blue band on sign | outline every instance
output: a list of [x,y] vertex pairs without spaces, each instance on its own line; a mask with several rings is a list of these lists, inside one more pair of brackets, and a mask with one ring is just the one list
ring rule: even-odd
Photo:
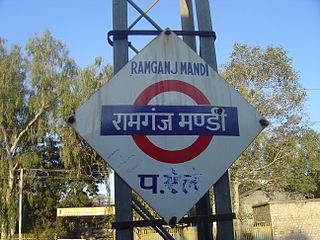
[[108,105],[106,106],[102,106],[101,121],[101,135],[214,135],[239,136],[239,132],[237,108],[233,107],[207,106],[201,106],[197,105],[193,106],[172,106],[144,105]]

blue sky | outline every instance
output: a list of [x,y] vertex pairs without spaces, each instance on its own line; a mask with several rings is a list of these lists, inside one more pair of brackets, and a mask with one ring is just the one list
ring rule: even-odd
[[[318,72],[320,65],[320,33],[319,29],[320,21],[320,0],[210,0],[214,29],[217,35],[216,48],[218,64],[226,63],[229,55],[235,42],[243,43],[248,45],[265,47],[269,45],[282,46],[288,51],[288,56],[292,58],[294,69],[299,72],[302,86],[307,89],[308,97],[306,108],[314,128],[320,131],[320,81]],[[112,29],[112,0],[0,0],[0,37],[8,39],[8,45],[17,44],[24,46],[29,38],[33,37],[35,32],[43,32],[46,28],[50,30],[55,38],[62,40],[70,51],[70,54],[81,67],[92,63],[96,56],[102,56],[106,63],[112,63],[112,48],[106,41],[106,33]],[[163,28],[180,29],[179,0],[160,0],[148,14]],[[139,50],[150,41],[151,37],[132,37],[131,41]],[[134,0],[143,10],[150,5],[154,0]],[[136,29],[154,29],[144,20],[137,24]],[[139,15],[129,6],[129,23]]]

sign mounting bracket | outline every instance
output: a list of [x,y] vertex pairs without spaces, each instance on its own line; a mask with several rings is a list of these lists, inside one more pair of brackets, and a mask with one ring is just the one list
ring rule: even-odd
[[[157,36],[159,35],[164,31],[160,30],[113,30],[108,32],[107,39],[108,37],[108,42],[112,47],[113,45],[113,40],[112,42],[111,37],[112,35],[114,40],[125,39],[130,35],[138,35],[143,36],[152,35]],[[173,30],[169,30],[180,36],[190,36],[209,37],[213,37],[215,42],[216,38],[216,33],[213,31],[189,31]]]

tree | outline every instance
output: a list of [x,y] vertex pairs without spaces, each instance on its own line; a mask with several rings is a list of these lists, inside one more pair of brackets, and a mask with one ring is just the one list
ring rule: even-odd
[[59,152],[59,143],[54,139],[49,137],[44,140],[44,144],[37,146],[37,153],[42,156],[42,162],[39,162],[32,165],[32,169],[26,169],[24,175],[23,204],[23,217],[22,232],[33,232],[46,239],[53,239],[55,235],[51,233],[57,232],[61,233],[66,232],[66,228],[61,227],[59,228],[56,222],[56,210],[62,197],[66,194],[68,187],[68,177],[69,171],[65,169],[60,159]]
[[[111,75],[110,65],[102,66],[102,58],[96,58],[95,63],[81,70],[68,55],[68,51],[62,42],[53,38],[50,32],[46,31],[43,35],[32,38],[26,46],[26,57],[19,46],[13,46],[10,51],[6,50],[5,41],[0,40],[0,138],[1,142],[0,149],[1,182],[0,187],[1,195],[0,200],[1,204],[0,219],[2,238],[13,235],[17,217],[17,169],[22,168],[40,168],[44,170],[39,172],[28,182],[35,189],[40,186],[48,188],[47,182],[37,182],[39,174],[46,173],[51,169],[48,163],[52,164],[57,163],[72,170],[68,177],[80,179],[82,183],[68,182],[67,187],[70,191],[82,193],[81,189],[86,189],[85,194],[97,194],[97,183],[101,182],[108,176],[109,168],[101,158],[65,123],[66,118],[71,115],[75,109],[99,87],[108,80]],[[57,153],[57,156],[50,156],[50,152]]]
[[[292,69],[292,59],[289,58],[285,49],[281,47],[274,47],[270,46],[265,49],[258,47],[251,47],[242,44],[236,43],[228,63],[223,66],[222,76],[232,85],[238,90],[247,101],[261,112],[263,116],[271,122],[270,126],[260,134],[257,138],[239,158],[233,165],[231,169],[232,183],[232,187],[234,199],[234,209],[241,221],[239,193],[257,186],[271,184],[275,187],[282,188],[288,190],[303,192],[301,187],[298,187],[297,181],[290,181],[297,176],[294,170],[295,166],[301,165],[303,157],[302,153],[306,154],[306,150],[310,154],[314,149],[307,148],[306,144],[303,151],[301,141],[314,133],[300,122],[305,118],[304,108],[304,104],[306,93],[299,83],[299,78],[297,73]],[[307,167],[311,160],[304,155],[304,160],[308,162],[303,169],[298,182],[305,186],[308,180],[302,176],[307,171]],[[314,190],[314,184],[309,189],[307,195]],[[278,184],[286,182],[284,185]]]
[[[25,109],[23,97],[26,93],[22,86],[22,82],[24,79],[26,74],[23,68],[23,60],[20,51],[21,50],[18,46],[14,46],[10,52],[7,52],[4,45],[5,41],[0,39],[0,121],[1,156],[1,183],[0,187],[1,195],[1,203],[0,221],[2,229],[2,235],[6,230],[7,232],[10,225],[12,226],[12,221],[7,224],[3,222],[9,218],[7,217],[15,214],[13,205],[16,199],[12,199],[11,196],[14,190],[13,185],[15,184],[14,179],[14,170],[17,168],[13,161],[14,150],[20,137],[20,126],[23,122],[17,122],[24,113]],[[16,107],[21,105],[21,108]]]
[[96,179],[101,179],[93,184],[88,184],[87,188],[91,188],[94,193],[98,191],[96,183],[102,182],[103,177],[107,181],[110,171],[110,167],[108,167],[103,159],[86,143],[84,139],[75,132],[71,127],[67,125],[66,121],[82,103],[86,100],[96,91],[112,77],[112,69],[110,65],[102,66],[102,57],[97,57],[92,65],[88,66],[81,70],[78,68],[76,77],[70,78],[63,82],[59,85],[58,92],[61,104],[57,107],[58,115],[58,127],[57,132],[60,138],[60,142],[62,146],[60,149],[61,159],[67,168],[72,169],[76,172],[74,177],[79,178],[83,175],[86,176],[90,176]]
[[55,87],[58,81],[63,81],[60,76],[60,72],[64,69],[68,67],[67,51],[61,42],[53,39],[49,31],[44,33],[42,38],[36,37],[31,40],[26,47],[27,57],[22,57],[21,48],[17,46],[13,46],[10,52],[6,51],[3,39],[0,44],[0,66],[1,70],[0,75],[1,82],[0,99],[0,128],[1,150],[1,166],[5,171],[1,173],[2,182],[1,187],[1,203],[2,207],[1,216],[2,237],[13,234],[16,218],[16,206],[15,193],[16,189],[15,174],[17,169],[28,166],[33,161],[37,161],[41,159],[34,150],[34,143],[41,141],[50,128],[50,124],[49,120],[54,111],[56,103],[56,96]]
[[[294,147],[295,153],[290,156],[290,158],[287,158],[283,165],[278,167],[274,169],[274,177],[275,185],[279,188],[283,189],[288,192],[298,193],[302,195],[307,198],[319,197],[320,173],[320,134],[312,129],[306,127],[302,127],[292,134],[291,132],[290,141]],[[285,178],[282,176],[286,176]]]

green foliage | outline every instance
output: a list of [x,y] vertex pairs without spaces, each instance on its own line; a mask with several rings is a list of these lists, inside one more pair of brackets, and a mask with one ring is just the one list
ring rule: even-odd
[[68,183],[66,180],[64,172],[65,172],[64,167],[59,158],[59,151],[57,142],[53,138],[49,138],[44,141],[46,143],[38,147],[38,153],[43,157],[43,161],[36,164],[32,165],[32,169],[39,169],[36,171],[31,171],[25,170],[24,179],[25,179],[24,192],[24,209],[24,221],[23,228],[24,232],[41,232],[49,229],[49,226],[53,227],[56,220],[56,211],[60,199],[66,192],[68,188]]
[[224,69],[222,75],[228,82],[236,88],[239,92],[249,103],[257,108],[264,116],[275,124],[283,124],[287,122],[289,118],[297,114],[303,113],[303,104],[305,100],[306,93],[299,83],[299,78],[297,73],[292,69],[292,59],[289,58],[285,49],[281,47],[274,47],[270,46],[265,49],[258,47],[251,47],[236,43],[233,51],[230,56],[230,60],[227,64],[223,65]]
[[[281,170],[275,170],[275,178],[280,182],[276,185],[280,185],[285,191],[299,193],[308,198],[319,197],[320,171],[320,134],[310,129],[304,128],[300,128],[296,133],[295,137],[290,136],[290,141],[294,148],[294,153],[290,158],[286,159],[287,163],[278,168]],[[283,179],[283,175],[287,177]]]
[[[50,231],[60,226],[55,220],[56,208],[62,202],[68,201],[88,205],[88,196],[97,194],[98,190],[97,184],[107,179],[110,170],[103,160],[66,124],[66,120],[79,105],[111,77],[111,67],[102,65],[102,58],[96,58],[93,64],[81,69],[76,64],[68,55],[68,51],[62,42],[53,38],[49,31],[45,31],[42,35],[37,35],[29,41],[25,49],[25,55],[19,46],[12,46],[10,50],[6,49],[5,40],[0,40],[0,164],[1,168],[0,197],[1,206],[0,217],[0,223],[3,235],[12,235],[16,224],[17,216],[18,168],[39,169],[39,171],[26,172],[26,187],[28,193],[23,202],[27,206],[25,214],[30,221],[26,226],[27,230],[37,231],[41,228]],[[61,172],[66,168],[70,170],[66,172]],[[65,227],[61,232],[66,231]]]
[[[63,232],[59,231],[56,231],[60,237],[75,238],[79,238],[80,230],[84,228],[86,223],[81,218],[75,217],[59,217],[55,223],[56,224],[56,228],[59,227],[59,228],[63,227],[64,231]],[[59,203],[58,207],[62,207],[66,208],[73,207],[90,207],[93,205],[92,198],[91,200],[83,189],[81,189],[74,188],[69,190],[69,191],[63,200]]]
[[240,211],[239,193],[260,186],[272,185],[276,189],[301,194],[306,197],[318,196],[319,190],[319,167],[320,163],[319,152],[320,147],[319,143],[320,135],[302,123],[306,120],[304,105],[306,93],[299,83],[299,77],[292,67],[292,60],[288,57],[285,49],[281,47],[274,47],[270,46],[264,49],[236,43],[229,62],[223,66],[222,76],[239,91],[246,100],[257,109],[270,121],[271,125],[262,132],[232,166],[231,173],[236,211]]
[[13,187],[15,184],[15,175],[14,168],[16,164],[13,159],[15,154],[17,154],[16,141],[22,128],[24,127],[30,117],[28,109],[25,100],[28,90],[24,88],[24,83],[26,74],[24,61],[21,52],[21,48],[17,46],[12,47],[11,51],[7,51],[5,48],[5,40],[0,40],[0,113],[0,163],[1,167],[0,175],[1,179],[0,190],[0,199],[1,203],[0,222],[3,226],[2,231],[2,235],[11,232],[15,224],[16,213],[15,208],[17,198],[10,196],[15,195],[16,191]]

